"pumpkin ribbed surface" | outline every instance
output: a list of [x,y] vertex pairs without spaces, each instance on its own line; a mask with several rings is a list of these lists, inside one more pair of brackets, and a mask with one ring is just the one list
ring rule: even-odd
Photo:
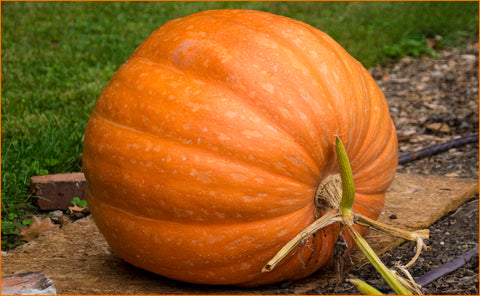
[[340,136],[350,158],[357,193],[354,211],[376,219],[382,209],[385,191],[394,178],[397,160],[396,135],[384,96],[364,67],[327,35],[308,25],[288,18],[257,11],[235,10],[215,10],[203,12],[168,22],[143,42],[113,77],[97,101],[85,132],[84,153],[84,169],[88,184],[88,199],[95,222],[116,254],[134,265],[173,279],[195,283],[257,285],[305,277],[330,262],[339,227],[335,225],[325,228],[295,249],[283,262],[270,273],[262,273],[261,269],[281,247],[314,220],[316,189],[325,176],[336,173],[335,135]]

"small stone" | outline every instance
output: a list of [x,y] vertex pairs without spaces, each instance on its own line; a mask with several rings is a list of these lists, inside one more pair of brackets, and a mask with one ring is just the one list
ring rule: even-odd
[[465,129],[470,127],[470,123],[466,122],[467,121],[462,121],[459,127],[459,129]]
[[423,83],[428,82],[430,79],[430,77],[426,76],[422,76],[424,77],[421,77],[420,81]]
[[476,60],[476,56],[474,55],[468,54],[464,54],[460,56],[462,59],[467,61],[474,62]]
[[1,290],[2,295],[56,295],[57,293],[52,281],[42,272],[27,272],[29,273],[24,273],[6,277],[2,277],[1,286],[2,292]]
[[455,79],[455,75],[449,72],[448,72],[444,75],[443,79],[446,81],[454,81]]
[[59,217],[63,216],[63,211],[59,210],[57,210],[50,212],[49,215],[55,217]]

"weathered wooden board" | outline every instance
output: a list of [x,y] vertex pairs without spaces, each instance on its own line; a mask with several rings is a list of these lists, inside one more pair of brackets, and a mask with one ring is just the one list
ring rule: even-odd
[[[194,285],[176,282],[136,268],[126,263],[113,254],[90,217],[68,225],[61,229],[52,231],[43,235],[37,239],[2,256],[2,277],[25,272],[42,271],[52,280],[59,294],[275,294],[284,293],[302,294],[327,283],[334,275],[320,271],[305,279],[294,282],[250,289],[231,287],[218,287]],[[478,192],[478,180],[455,179],[435,176],[415,176],[398,174],[387,195],[385,209],[379,220],[385,223],[408,229],[417,229],[426,228],[447,213],[455,209]],[[367,239],[377,252],[382,252],[401,243],[402,241],[370,232]],[[358,253],[352,257],[358,263],[361,257]],[[398,219],[389,219],[394,214]]]

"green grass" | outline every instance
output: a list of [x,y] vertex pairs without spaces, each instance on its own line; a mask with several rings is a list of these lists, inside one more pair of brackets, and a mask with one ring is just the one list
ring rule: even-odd
[[406,54],[420,55],[429,53],[424,40],[440,34],[443,38],[443,45],[460,47],[478,38],[478,3],[474,2],[215,2],[2,2],[2,50],[1,54],[2,60],[2,155],[2,249],[16,247],[15,227],[28,223],[27,215],[36,211],[32,204],[28,189],[30,177],[34,175],[70,172],[79,170],[76,158],[81,151],[83,131],[96,99],[113,74],[143,40],[154,30],[169,20],[203,10],[218,8],[242,8],[262,10],[284,15],[306,22],[328,33],[367,67],[385,61],[391,57],[400,57]]

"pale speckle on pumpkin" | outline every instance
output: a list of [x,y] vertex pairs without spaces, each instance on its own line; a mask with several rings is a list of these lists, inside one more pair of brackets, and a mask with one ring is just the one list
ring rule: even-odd
[[282,230],[277,232],[277,237],[281,237],[285,235],[288,231],[285,229]]
[[269,93],[273,94],[275,89],[275,86],[273,84],[267,83],[265,84],[264,85],[263,83],[262,88]]
[[232,180],[237,181],[243,182],[244,181],[248,180],[248,177],[242,174],[238,173],[233,173],[229,176],[231,176]]
[[222,141],[226,141],[230,140],[230,137],[227,135],[223,133],[219,135],[218,138],[218,139]]
[[226,214],[222,212],[217,212],[219,211],[215,212],[215,216],[216,216],[221,219],[222,219],[226,218]]
[[184,262],[186,263],[186,264],[192,267],[196,266],[195,265],[192,261],[188,260]]
[[153,143],[151,141],[149,141],[147,142],[146,143],[144,148],[146,153],[147,152],[150,151],[153,146]]
[[227,118],[232,118],[232,119],[238,116],[238,113],[237,112],[228,110],[229,111],[225,112],[225,116],[229,117]]
[[243,201],[246,202],[254,201],[258,199],[258,198],[246,195],[244,196],[242,196]]
[[199,104],[190,104],[191,108],[190,110],[193,112],[196,112],[202,108],[203,106]]
[[263,184],[265,180],[264,179],[264,178],[259,177],[255,177],[254,180],[259,183],[262,184]]
[[242,135],[243,135],[250,139],[251,138],[263,138],[263,136],[259,131],[253,130],[244,130],[243,132],[242,130]]

